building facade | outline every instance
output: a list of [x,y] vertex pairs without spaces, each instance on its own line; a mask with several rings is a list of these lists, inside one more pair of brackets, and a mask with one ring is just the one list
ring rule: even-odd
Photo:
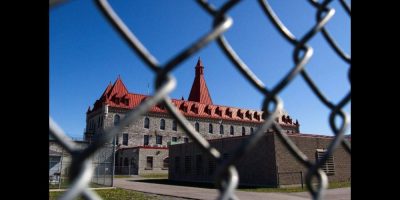
[[[269,131],[249,153],[236,163],[237,168],[239,175],[239,184],[251,186],[266,186],[279,187],[291,185],[300,185],[305,183],[305,174],[307,170],[289,151],[284,145],[275,133]],[[169,147],[170,166],[169,169],[169,179],[175,181],[215,183],[215,174],[217,170],[218,164],[215,159],[204,153],[195,143],[188,143],[186,144],[177,144]],[[330,182],[339,182],[350,181],[351,157],[341,145],[334,152],[327,162],[321,169],[327,173]],[[289,137],[309,159],[313,161],[322,156],[329,144],[333,139],[333,137],[317,135],[301,134],[290,134]],[[210,145],[220,151],[224,159],[231,157],[234,150],[249,136],[240,136],[228,138],[210,140]]]
[[[174,118],[170,115],[162,104],[153,107],[141,118],[124,127],[117,137],[116,142],[118,149],[116,156],[116,169],[121,169],[121,174],[132,167],[138,174],[147,173],[168,173],[168,169],[165,167],[149,167],[151,159],[154,166],[169,160],[168,151],[169,144],[174,143],[189,143],[190,139]],[[188,100],[180,99],[173,99],[172,102],[176,107],[188,120],[195,129],[207,140],[250,135],[263,121],[264,116],[262,111],[225,106],[213,104],[204,76],[204,67],[200,58],[195,67],[195,76]],[[129,92],[119,76],[114,84],[109,84],[101,96],[94,104],[93,108],[89,108],[87,111],[85,135],[85,140],[90,141],[94,140],[98,134],[102,133],[107,129],[118,124],[125,116],[128,112],[145,100],[149,96]],[[281,109],[279,117],[275,119],[284,128],[287,133],[299,133],[299,122],[293,120],[285,111]],[[137,160],[146,159],[146,164],[141,165]],[[163,153],[154,154],[153,149],[157,149]],[[134,153],[134,148],[142,154]]]

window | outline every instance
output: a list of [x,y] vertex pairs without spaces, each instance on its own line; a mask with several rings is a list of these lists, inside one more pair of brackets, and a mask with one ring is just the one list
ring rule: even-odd
[[246,132],[245,127],[242,127],[242,136],[244,136]]
[[203,166],[202,155],[196,155],[196,175],[201,175],[203,170]]
[[163,162],[163,169],[168,169],[169,165],[169,158],[168,157],[164,159]]
[[101,119],[101,117],[98,117],[98,129],[100,127]]
[[123,135],[123,141],[122,145],[128,145],[128,135],[129,134],[125,133]]
[[116,145],[119,145],[119,136],[117,136],[116,139]]
[[189,138],[187,137],[184,138],[184,143],[188,143],[189,142]]
[[185,156],[185,161],[184,165],[185,169],[185,174],[189,174],[191,171],[191,156]]
[[254,132],[254,130],[252,126],[250,129],[250,133],[253,134]]
[[124,166],[128,166],[129,164],[128,158],[126,157],[125,156],[124,162]]
[[[321,165],[321,169],[329,176],[330,175],[335,175],[335,170],[333,154],[332,156],[331,154],[323,165]],[[316,159],[319,160],[321,159],[326,152],[326,150],[321,149],[317,149],[316,152]]]
[[175,172],[178,173],[180,172],[180,157],[175,157]]
[[208,161],[209,161],[208,164],[208,173],[209,175],[213,175],[216,167],[216,162],[214,158],[212,157],[210,157]]
[[144,145],[149,145],[149,135],[144,135]]
[[160,128],[161,130],[165,130],[165,121],[166,120],[162,119],[160,121]]
[[150,121],[148,117],[146,117],[144,121],[144,128],[149,129],[149,125]]
[[224,134],[224,129],[223,125],[220,125],[220,133],[221,135]]
[[118,125],[120,121],[120,116],[118,114],[114,116],[114,125]]
[[146,168],[144,169],[151,170],[153,169],[153,157],[151,156],[147,156],[146,162],[147,160],[146,164]]
[[162,142],[162,136],[158,135],[156,137],[156,144],[160,144],[161,146]]
[[211,133],[213,133],[213,127],[211,123],[209,125],[209,133],[213,134]]
[[178,121],[174,120],[173,120],[172,124],[173,122],[172,126],[172,130],[177,131],[177,122]]
[[199,131],[199,123],[197,121],[195,124],[195,129],[198,133]]
[[172,137],[172,142],[177,142],[177,137]]
[[124,166],[122,165],[123,163],[123,158],[121,156],[120,160],[120,164],[119,162],[120,166]]
[[230,135],[234,135],[234,127],[232,126],[230,126]]

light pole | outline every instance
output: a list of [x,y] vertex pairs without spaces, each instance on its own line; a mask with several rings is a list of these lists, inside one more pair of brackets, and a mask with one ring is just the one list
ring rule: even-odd
[[113,157],[112,168],[112,176],[111,183],[111,187],[114,187],[114,182],[115,166],[115,150],[116,140],[116,136],[114,136],[113,141],[113,151],[112,149],[113,153]]

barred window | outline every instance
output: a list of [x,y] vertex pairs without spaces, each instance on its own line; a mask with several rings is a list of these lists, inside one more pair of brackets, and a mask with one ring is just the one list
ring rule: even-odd
[[177,131],[177,121],[175,120],[173,120],[172,125],[172,130]]
[[169,167],[169,158],[168,157],[164,159],[163,162],[163,168],[166,169]]
[[184,143],[188,143],[189,142],[189,138],[188,137],[184,137]]
[[149,126],[150,121],[148,117],[146,117],[144,121],[144,128],[147,128],[148,130]]
[[172,142],[177,142],[177,137],[172,137]]
[[246,132],[245,127],[242,127],[242,136],[244,136]]
[[199,123],[197,121],[195,124],[195,129],[198,133],[199,131]]
[[213,127],[211,123],[209,125],[209,133],[213,133]]
[[[321,168],[328,176],[331,175],[335,175],[335,172],[334,159],[333,155],[330,155],[326,161],[322,166],[321,164]],[[316,159],[319,160],[322,158],[326,151],[327,150],[321,149],[317,149],[316,152]]]
[[128,145],[128,135],[129,134],[125,133],[123,135],[123,141],[122,145]]
[[234,127],[232,126],[230,126],[230,135],[234,135]]
[[149,145],[149,135],[144,135],[144,145]]
[[114,116],[114,125],[118,125],[120,121],[120,116],[118,114]]
[[156,144],[160,144],[161,146],[162,142],[162,136],[158,135],[156,137]]
[[160,128],[161,130],[165,130],[165,121],[166,120],[162,119],[160,121]]
[[223,135],[224,133],[224,129],[223,125],[220,125],[220,134]]
[[144,169],[153,169],[153,157],[151,156],[147,156],[146,168]]

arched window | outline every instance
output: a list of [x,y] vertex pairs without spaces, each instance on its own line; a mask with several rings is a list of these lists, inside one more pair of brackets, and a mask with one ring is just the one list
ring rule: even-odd
[[144,121],[144,128],[148,129],[149,127],[149,125],[150,121],[148,117],[146,117]]
[[124,160],[124,166],[128,166],[129,165],[127,156]]
[[175,120],[173,120],[172,125],[172,130],[177,131],[177,121]]
[[160,121],[160,128],[161,130],[165,130],[165,121],[166,120],[162,119]]
[[120,116],[118,114],[114,116],[114,125],[118,125],[120,121]]
[[250,133],[253,134],[254,130],[252,126],[250,129]]
[[220,126],[220,133],[221,135],[224,134],[224,128],[222,124]]
[[199,131],[199,123],[197,121],[195,124],[195,129],[198,133]]
[[243,137],[246,133],[245,127],[242,127],[242,135]]
[[233,135],[234,135],[234,127],[232,126],[230,126],[230,134]]
[[209,133],[213,133],[213,127],[211,123],[209,125]]

